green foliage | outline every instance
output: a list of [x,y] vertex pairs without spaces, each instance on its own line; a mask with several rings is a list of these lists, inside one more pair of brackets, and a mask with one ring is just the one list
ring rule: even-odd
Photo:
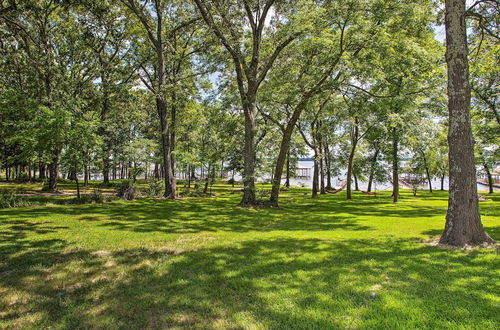
[[23,207],[30,206],[30,202],[25,199],[21,197],[16,196],[14,192],[0,190],[0,209],[5,208],[10,208]]
[[116,188],[116,190],[117,196],[125,200],[134,200],[137,196],[139,192],[137,188],[137,185],[132,181],[127,181],[129,180],[125,181],[122,181]]
[[154,198],[154,197],[158,197],[162,196],[165,188],[164,185],[164,181],[162,180],[154,180],[149,182],[147,188],[141,192],[147,197]]

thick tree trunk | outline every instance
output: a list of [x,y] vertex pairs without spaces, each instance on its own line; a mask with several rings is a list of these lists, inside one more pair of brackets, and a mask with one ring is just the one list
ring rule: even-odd
[[393,152],[392,159],[393,157],[392,162],[393,162],[392,167],[392,171],[393,191],[392,195],[394,203],[398,202],[399,196],[399,169],[398,146],[398,133],[396,128],[394,127],[392,130],[393,139],[392,148],[393,146],[392,154]]
[[255,184],[255,144],[256,122],[256,116],[255,101],[253,98],[247,106],[245,113],[245,134],[244,157],[244,168],[243,181],[244,187],[241,205],[248,206],[256,205]]
[[440,243],[456,246],[475,245],[494,242],[485,232],[482,225],[479,211],[473,143],[470,115],[470,91],[465,13],[466,0],[446,0],[445,5],[446,49],[446,59],[448,66],[448,100],[449,122],[448,138],[449,148],[449,190],[448,209],[444,231],[440,239]]
[[40,162],[39,169],[39,176],[38,174],[39,179],[46,179],[46,165],[41,163]]

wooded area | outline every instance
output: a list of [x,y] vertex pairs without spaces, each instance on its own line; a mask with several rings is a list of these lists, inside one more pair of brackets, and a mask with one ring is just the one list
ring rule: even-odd
[[491,0],[0,0],[0,328],[257,328],[373,328],[498,328],[498,288],[491,282],[498,274],[497,243],[499,234],[500,118],[496,105],[500,94],[500,3]]
[[[241,172],[245,184],[241,205],[262,205],[255,192],[255,181],[264,173],[271,173],[272,185],[268,205],[277,206],[284,170],[289,180],[294,168],[289,163],[312,153],[314,160],[313,198],[332,189],[331,176],[339,176],[346,168],[347,200],[352,198],[352,182],[365,179],[370,193],[373,181],[392,182],[394,203],[398,201],[401,170],[418,182],[428,181],[431,192],[433,178],[450,178],[450,218],[473,217],[477,223],[476,166],[481,166],[492,194],[494,183],[492,173],[498,164],[498,31],[498,2],[479,0],[466,9],[463,1],[451,1],[446,16],[449,106],[446,102],[445,46],[436,37],[436,26],[443,13],[438,3],[431,1],[173,1],[122,1],[4,1],[1,17],[1,152],[5,180],[48,178],[47,190],[56,191],[60,175],[76,180],[82,175],[87,185],[91,172],[101,174],[105,185],[112,179],[151,177],[164,179],[164,198],[176,198],[176,177],[193,179],[202,174],[213,179],[224,172]],[[401,168],[401,158],[409,159],[405,168]],[[465,38],[465,18],[470,31]],[[472,116],[468,111],[472,92]],[[468,187],[464,195],[454,195]]]

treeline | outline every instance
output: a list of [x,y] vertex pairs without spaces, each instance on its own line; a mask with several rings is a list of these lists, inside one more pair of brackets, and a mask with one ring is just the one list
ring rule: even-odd
[[[3,2],[0,19],[0,136],[1,165],[5,179],[47,179],[47,190],[55,190],[61,173],[72,180],[81,175],[88,182],[92,172],[102,174],[105,184],[116,178],[163,178],[166,198],[176,197],[176,177],[190,179],[201,173],[213,178],[224,172],[242,174],[244,187],[242,205],[255,205],[261,203],[255,192],[255,179],[263,174],[271,174],[273,186],[268,203],[277,206],[282,178],[289,182],[298,158],[312,154],[314,159],[313,198],[332,189],[332,178],[347,172],[347,199],[360,180],[367,181],[369,192],[374,182],[393,182],[393,199],[397,202],[401,172],[408,174],[419,184],[448,176],[448,158],[445,49],[435,31],[443,12],[434,1],[319,1],[242,0],[192,1],[170,0],[73,1],[25,0]],[[497,26],[487,1],[471,9],[484,19],[471,21],[469,41],[476,161],[492,183],[491,173],[498,159],[498,70]],[[408,159],[406,168],[401,168],[401,159]]]

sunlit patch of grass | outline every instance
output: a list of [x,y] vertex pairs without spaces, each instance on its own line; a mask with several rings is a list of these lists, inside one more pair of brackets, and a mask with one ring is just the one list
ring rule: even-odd
[[[443,228],[447,194],[420,192],[416,198],[404,190],[400,204],[392,204],[389,191],[373,197],[355,193],[353,201],[346,201],[344,193],[322,196],[317,200],[310,199],[308,190],[297,188],[286,193],[278,209],[249,209],[237,207],[241,193],[231,193],[228,185],[213,185],[214,198],[185,198],[181,200],[146,199],[87,205],[58,205],[0,210],[0,327],[103,328],[400,328],[441,328],[494,329],[498,327],[500,264],[495,250],[445,250],[421,243],[429,238],[439,236]],[[494,194],[493,201],[481,203],[483,222],[491,237],[500,240],[499,194]]]

